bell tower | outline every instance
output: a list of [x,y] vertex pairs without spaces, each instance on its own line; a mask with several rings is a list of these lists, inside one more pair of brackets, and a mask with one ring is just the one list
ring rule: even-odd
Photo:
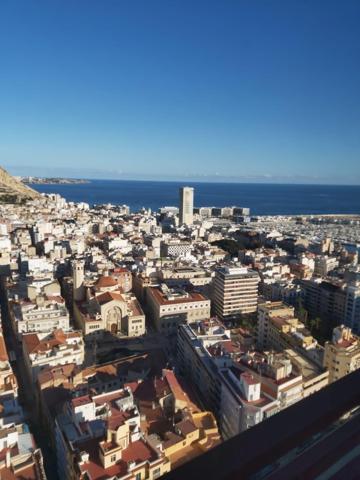
[[73,269],[73,295],[74,301],[79,301],[84,300],[85,293],[84,284],[84,261],[82,260],[75,260],[72,265]]

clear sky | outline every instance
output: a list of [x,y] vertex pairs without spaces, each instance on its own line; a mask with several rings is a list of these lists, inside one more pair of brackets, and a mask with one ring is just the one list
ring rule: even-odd
[[360,0],[354,0],[96,0],[0,0],[0,164],[14,174],[81,176],[91,178],[141,178],[252,181],[267,181],[329,183],[360,183]]

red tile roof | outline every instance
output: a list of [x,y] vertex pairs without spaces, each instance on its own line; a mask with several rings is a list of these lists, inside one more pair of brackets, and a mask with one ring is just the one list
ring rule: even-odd
[[85,396],[78,397],[71,400],[72,406],[75,408],[79,406],[88,404],[92,403],[92,400],[89,395],[83,395]]
[[101,276],[95,284],[97,288],[105,288],[115,286],[117,285],[117,281],[111,276]]
[[126,302],[120,293],[110,292],[106,292],[101,294],[96,297],[99,304],[101,305],[109,302],[114,300],[122,302]]
[[158,458],[158,456],[154,450],[142,440],[138,440],[129,444],[129,445],[122,453],[122,459],[126,462],[130,462],[132,461],[138,463],[146,461],[152,462]]
[[2,334],[0,332],[0,361],[4,361],[5,362],[9,360],[5,342]]

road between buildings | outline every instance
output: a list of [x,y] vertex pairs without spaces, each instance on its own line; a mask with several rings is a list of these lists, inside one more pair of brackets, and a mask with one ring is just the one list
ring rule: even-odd
[[21,343],[17,339],[12,327],[11,316],[8,299],[7,285],[7,278],[4,276],[0,276],[0,299],[3,335],[8,353],[13,350],[16,361],[11,361],[12,368],[17,380],[19,401],[24,411],[25,422],[29,424],[31,433],[33,434],[37,445],[42,451],[45,471],[48,479],[55,480],[59,480],[57,474],[55,451],[51,448],[49,438],[42,433],[38,416],[35,399],[33,392],[33,387],[27,374],[22,353]]

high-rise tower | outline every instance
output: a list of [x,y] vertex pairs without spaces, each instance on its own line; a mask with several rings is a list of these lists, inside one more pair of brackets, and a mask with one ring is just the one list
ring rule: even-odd
[[184,224],[189,225],[193,225],[193,215],[194,193],[194,188],[190,187],[181,187],[179,192],[180,200],[179,217],[179,221],[180,225]]
[[229,267],[225,266],[216,270],[213,285],[213,300],[214,310],[217,316],[222,320],[240,315],[256,312],[258,299],[258,290],[259,276],[257,272],[244,267]]

